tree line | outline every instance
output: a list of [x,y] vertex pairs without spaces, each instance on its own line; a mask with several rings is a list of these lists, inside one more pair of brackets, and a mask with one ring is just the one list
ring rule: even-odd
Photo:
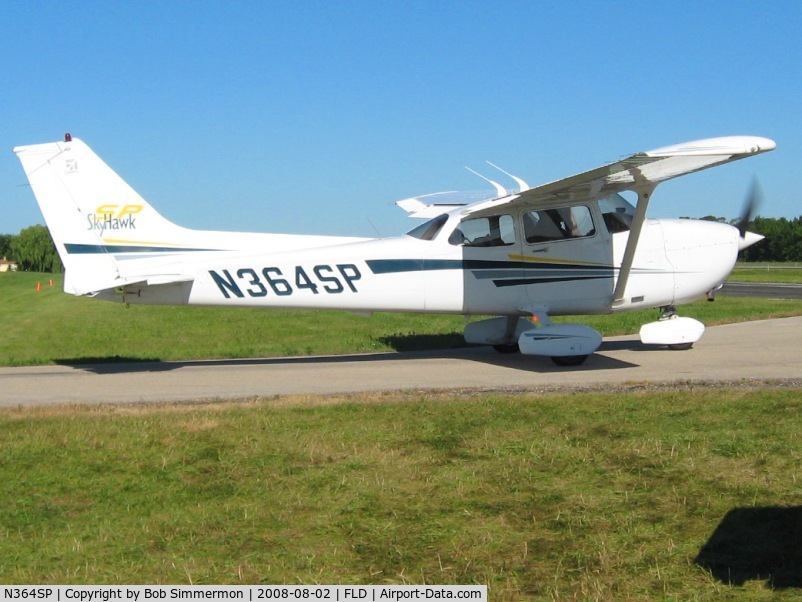
[[773,262],[802,261],[802,216],[790,220],[783,218],[766,218],[758,217],[749,224],[749,231],[764,235],[765,239],[741,252],[740,260],[747,262]]
[[0,235],[0,255],[16,262],[19,271],[59,273],[64,271],[63,267],[48,229],[41,225],[34,225],[22,230],[16,235],[8,234]]
[[[764,240],[742,251],[739,260],[746,262],[775,262],[802,261],[802,216],[791,219],[784,218],[766,218],[758,216],[748,224],[748,230],[766,236]],[[41,225],[35,225],[24,229],[17,235],[8,234],[0,235],[0,256],[16,261],[19,270],[38,272],[63,272],[63,267],[48,229]],[[725,218],[706,216],[703,220],[726,222]]]

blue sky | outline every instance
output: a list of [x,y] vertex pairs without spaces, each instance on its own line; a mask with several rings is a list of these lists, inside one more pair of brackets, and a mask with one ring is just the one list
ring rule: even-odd
[[488,186],[463,168],[467,165],[496,178],[486,159],[536,185],[580,172],[635,152],[704,137],[750,133],[775,139],[779,148],[772,153],[663,184],[656,192],[649,213],[656,217],[737,215],[753,176],[758,175],[765,195],[761,215],[794,217],[802,214],[798,184],[802,155],[802,2],[503,2],[495,1],[175,2],[5,2],[0,9],[0,74],[5,85],[0,98],[0,139],[7,150],[0,154],[0,233],[13,233],[42,220],[12,146],[59,140],[68,131],[81,138],[164,215],[184,226],[205,229],[363,235],[394,235],[416,225],[391,203],[404,197],[446,190],[479,190]]

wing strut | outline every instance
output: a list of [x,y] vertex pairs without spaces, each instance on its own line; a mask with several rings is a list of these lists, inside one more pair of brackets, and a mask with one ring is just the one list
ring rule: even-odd
[[637,245],[640,237],[643,224],[645,220],[647,207],[652,194],[656,185],[649,182],[641,182],[636,189],[638,195],[638,199],[626,246],[613,296],[613,308],[624,302],[625,293],[628,280],[631,270]]

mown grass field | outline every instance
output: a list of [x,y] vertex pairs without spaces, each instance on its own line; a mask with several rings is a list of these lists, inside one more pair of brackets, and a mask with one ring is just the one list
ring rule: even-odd
[[0,411],[0,580],[4,583],[286,583],[299,584],[465,583],[488,584],[491,600],[799,600],[802,584],[802,521],[799,423],[802,399],[797,388],[723,389],[701,388],[580,394],[391,394],[320,399],[273,399],[219,405],[68,407]]
[[[73,297],[62,292],[62,277],[43,274],[13,273],[0,275],[0,365],[26,365],[95,360],[105,361],[150,359],[169,360],[335,354],[453,347],[463,345],[464,318],[457,316],[378,313],[367,319],[346,312],[189,307],[131,306]],[[802,302],[719,297],[715,303],[700,301],[682,308],[682,313],[710,325],[743,320],[802,315]],[[658,313],[654,310],[606,316],[569,317],[562,320],[588,324],[606,335],[633,333],[644,323],[654,320]],[[43,290],[36,292],[37,282]],[[48,286],[52,277],[55,286]]]
[[738,264],[729,279],[733,281],[752,282],[796,283],[802,283],[802,264],[791,262],[789,263],[764,263],[759,265],[749,264]]
[[[338,311],[263,310],[250,308],[131,306],[75,297],[62,293],[62,275],[15,273],[0,277],[0,333],[0,365],[25,365],[69,361],[132,359],[195,359],[355,353],[432,346],[450,347],[462,343],[462,317],[381,313],[368,318]],[[42,291],[36,292],[37,283],[43,284]],[[55,286],[48,286],[52,277]]]

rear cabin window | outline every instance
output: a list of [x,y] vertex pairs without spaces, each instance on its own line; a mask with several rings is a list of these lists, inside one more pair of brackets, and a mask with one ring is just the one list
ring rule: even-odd
[[447,214],[443,214],[430,220],[429,220],[409,231],[407,235],[423,240],[430,241],[434,239],[448,219]]
[[576,238],[593,236],[596,232],[592,217],[589,208],[583,205],[576,206],[530,211],[523,214],[523,229],[526,243],[533,244]]
[[449,238],[449,244],[470,247],[480,247],[503,246],[511,245],[515,243],[514,221],[511,215],[503,215],[473,218],[463,220],[452,233]]

